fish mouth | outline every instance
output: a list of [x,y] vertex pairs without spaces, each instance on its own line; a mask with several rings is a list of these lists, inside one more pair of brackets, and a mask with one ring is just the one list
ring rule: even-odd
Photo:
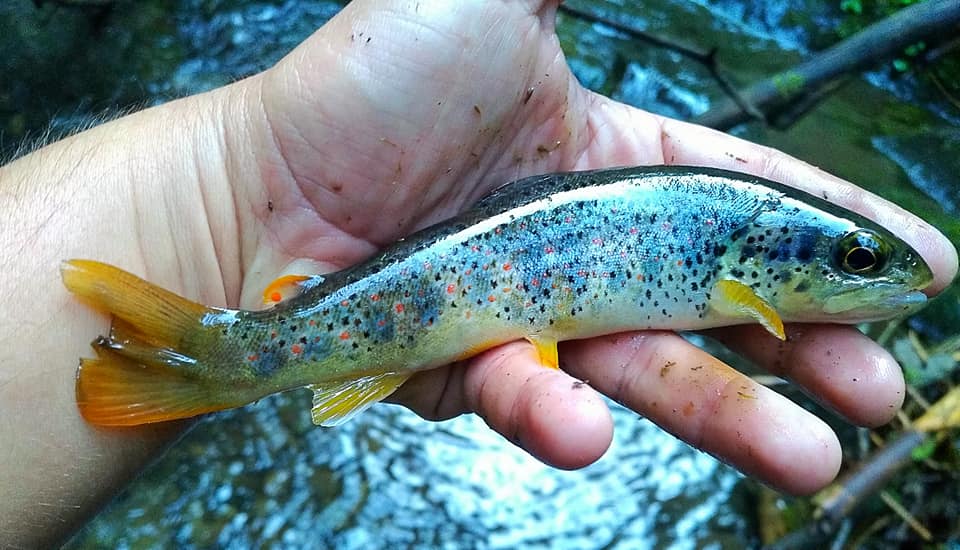
[[928,299],[926,295],[922,292],[917,290],[913,290],[902,294],[891,296],[884,300],[881,307],[892,309],[912,309],[920,307],[926,303]]
[[824,312],[836,317],[865,322],[883,320],[908,314],[917,310],[924,306],[929,299],[923,292],[916,290],[865,288],[840,294],[827,299],[824,305]]

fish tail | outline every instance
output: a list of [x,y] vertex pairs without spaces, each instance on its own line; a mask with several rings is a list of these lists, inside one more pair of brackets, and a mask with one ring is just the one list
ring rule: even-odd
[[99,336],[92,344],[97,358],[81,360],[77,376],[76,395],[81,415],[91,423],[109,426],[129,426],[184,418],[243,404],[243,400],[231,399],[203,376],[206,366],[189,352],[210,328],[204,326],[204,317],[219,311],[185,299],[113,266],[89,260],[68,260],[61,265],[63,283],[70,291],[99,309],[114,315],[109,337]]

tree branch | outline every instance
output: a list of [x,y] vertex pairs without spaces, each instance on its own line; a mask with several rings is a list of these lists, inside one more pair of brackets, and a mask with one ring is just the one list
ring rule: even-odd
[[[804,63],[753,85],[739,94],[743,102],[766,114],[767,119],[774,118],[788,106],[804,99],[816,101],[815,92],[835,86],[842,76],[863,71],[898,54],[904,47],[917,42],[955,33],[960,26],[960,3],[955,0],[929,0],[906,8],[870,26],[848,39],[816,55]],[[725,130],[756,117],[732,100],[723,100],[714,108],[695,118],[692,122]]]

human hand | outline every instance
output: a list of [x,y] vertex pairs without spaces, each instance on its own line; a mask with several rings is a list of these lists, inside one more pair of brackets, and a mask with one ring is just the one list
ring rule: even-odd
[[[802,188],[874,218],[912,244],[928,260],[937,278],[930,291],[942,290],[957,269],[954,249],[932,228],[892,205],[781,153],[701,128],[642,112],[583,89],[569,72],[553,29],[555,2],[461,2],[454,8],[399,2],[355,2],[277,66],[254,80],[262,117],[249,133],[260,172],[242,182],[241,195],[252,208],[240,214],[242,250],[248,251],[240,305],[253,307],[265,286],[279,274],[329,271],[351,266],[405,234],[451,216],[502,183],[530,174],[623,165],[656,164],[708,165],[747,172]],[[599,459],[611,441],[612,420],[597,391],[612,397],[692,444],[785,491],[802,493],[816,490],[834,478],[840,463],[839,442],[824,422],[670,332],[644,332],[562,344],[560,372],[541,368],[531,344],[516,341],[455,365],[422,373],[405,384],[392,398],[428,418],[444,419],[466,412],[478,412],[492,428],[547,463],[564,468],[578,468]],[[876,426],[890,419],[902,403],[905,387],[899,368],[889,355],[851,326],[790,326],[785,344],[750,326],[713,331],[712,335],[769,370],[794,381],[854,423]]]
[[[63,290],[56,268],[64,258],[94,258],[123,267],[189,298],[212,305],[258,307],[264,286],[281,274],[332,271],[350,266],[411,231],[451,216],[501,184],[530,174],[611,166],[661,163],[716,166],[749,172],[814,192],[877,220],[917,248],[935,273],[932,294],[944,288],[956,272],[956,251],[936,230],[891,204],[780,153],[712,131],[651,115],[586,91],[571,77],[553,31],[554,2],[472,0],[452,3],[357,0],[272,69],[226,87],[123,117],[43,148],[0,169],[0,296],[10,305],[0,317],[0,439],[4,442],[0,473],[0,546],[51,546],[109,498],[184,427],[178,422],[120,431],[97,429],[78,416],[74,391],[77,359],[109,324]],[[569,469],[589,464],[603,454],[611,439],[612,423],[601,393],[611,396],[680,437],[772,485],[791,492],[813,491],[832,479],[840,463],[839,442],[823,422],[671,333],[645,332],[561,344],[561,372],[542,368],[526,342],[510,343],[453,366],[426,372],[408,381],[393,397],[428,418],[445,418],[473,410],[499,432],[545,462]],[[794,326],[785,345],[750,327],[711,333],[756,362],[793,380],[853,422],[872,426],[889,420],[903,399],[903,378],[890,356],[851,327]]]

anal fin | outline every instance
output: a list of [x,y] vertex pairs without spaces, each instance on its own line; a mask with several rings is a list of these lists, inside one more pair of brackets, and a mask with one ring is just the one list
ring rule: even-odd
[[558,352],[557,348],[558,342],[554,340],[537,336],[529,336],[525,338],[534,345],[539,355],[541,364],[548,368],[559,369]]
[[787,340],[782,320],[773,307],[759,296],[748,286],[738,281],[732,280],[719,280],[714,287],[710,305],[722,314],[734,317],[748,317],[755,320],[780,340]]
[[392,394],[398,387],[410,377],[412,373],[394,373],[390,372],[327,384],[319,384],[307,386],[314,391],[312,412],[311,413],[314,424],[328,427],[342,424],[361,412]]

